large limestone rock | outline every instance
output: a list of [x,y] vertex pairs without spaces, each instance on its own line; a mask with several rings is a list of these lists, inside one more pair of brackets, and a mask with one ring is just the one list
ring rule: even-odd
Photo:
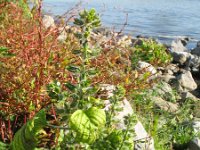
[[43,24],[45,27],[46,28],[53,27],[51,28],[55,27],[54,17],[53,19],[53,17],[48,15],[44,15],[42,19]]
[[159,78],[163,81],[167,83],[171,82],[172,80],[176,79],[176,77],[172,75],[166,74],[162,75],[160,75]]
[[189,92],[182,92],[181,95],[181,99],[184,100],[188,99],[197,100],[195,101],[199,100],[196,96]]
[[173,113],[175,113],[178,109],[178,105],[164,100],[160,97],[154,97],[156,96],[152,97],[152,101],[154,102],[156,106],[162,110],[167,111]]
[[177,77],[177,79],[180,85],[187,91],[192,91],[196,89],[197,87],[197,85],[192,76],[191,72],[190,71],[186,71],[184,72]]
[[148,72],[152,75],[154,75],[158,72],[157,71],[152,65],[148,63],[143,61],[139,61],[138,64],[138,70],[142,71],[143,72]]
[[186,52],[178,52],[174,51],[176,52],[171,52],[172,58],[173,56],[173,61],[182,65],[188,61],[190,59],[191,55],[190,53]]
[[196,55],[191,55],[190,62],[189,60],[189,65],[192,69],[193,70],[197,70],[198,71],[199,70],[200,62],[200,57]]
[[177,39],[173,41],[172,40],[171,47],[171,51],[174,52],[182,52],[187,51],[187,48],[184,46],[187,44],[186,40],[182,39]]
[[[193,139],[190,143],[189,146],[189,150],[200,150],[200,138],[196,137],[198,138]],[[194,131],[195,133],[199,133],[200,131],[200,121],[195,121],[193,124]]]
[[158,96],[163,98],[164,100],[169,101],[175,101],[176,99],[176,97],[172,88],[168,83],[164,82],[162,82],[162,83],[158,85],[153,88],[156,92]]
[[200,56],[200,40],[197,44],[196,48],[194,48],[191,52],[191,53],[196,55],[199,56]]
[[[144,127],[139,120],[137,123],[134,127],[135,133],[136,133],[136,137],[132,140],[135,142],[135,150],[154,150],[154,141],[152,137],[147,133]],[[120,106],[119,107],[123,109],[119,112],[117,114],[114,119],[119,122],[116,125],[117,128],[120,129],[125,129],[126,127],[124,123],[124,117],[130,115],[132,115],[134,112],[131,105],[127,99],[125,98],[120,102]],[[107,84],[102,84],[100,87],[103,92],[103,95],[100,94],[100,98],[102,95],[102,98],[108,98],[108,100],[104,100],[105,106],[104,110],[109,111],[110,109],[110,103],[109,98],[113,96],[113,91],[116,89],[115,86]]]
[[144,128],[144,127],[141,122],[137,121],[139,122],[135,125],[134,129],[136,134],[135,140],[134,138],[135,145],[134,150],[155,150],[154,145],[154,141],[152,137],[150,137]]

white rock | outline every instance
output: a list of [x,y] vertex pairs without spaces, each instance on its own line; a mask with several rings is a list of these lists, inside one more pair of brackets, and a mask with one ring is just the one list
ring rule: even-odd
[[135,145],[134,150],[152,150],[156,149],[154,147],[154,141],[148,134],[144,128],[141,122],[139,120],[138,122],[135,126],[134,128],[136,135],[135,140],[134,138]]
[[155,75],[157,72],[157,70],[150,64],[146,62],[140,61],[139,60],[138,65],[139,70],[146,71],[144,72],[149,72],[153,75]]
[[108,99],[113,96],[113,93],[116,88],[114,85],[106,84],[101,84],[100,87],[100,95],[98,95],[99,98]]
[[43,24],[45,27],[46,28],[53,27],[51,28],[55,27],[55,23],[53,17],[48,15],[44,15],[42,19]]
[[[140,121],[138,121],[134,128],[136,135],[137,136],[133,139],[135,142],[135,150],[154,150],[154,142],[153,138],[150,137],[143,126]],[[119,129],[126,129],[126,127],[124,123],[124,117],[128,115],[132,115],[134,113],[131,105],[127,99],[125,97],[121,102],[119,106],[119,107],[123,109],[115,115],[114,119],[119,122],[117,123],[116,124],[116,128]],[[101,86],[100,84],[100,89],[104,91],[107,95],[108,100],[104,100],[105,107],[104,110],[109,112],[111,104],[109,98],[113,96],[113,91],[116,89],[114,85],[106,84],[102,84]]]
[[167,82],[168,83],[176,78],[175,76],[167,74],[163,75],[160,75],[159,78],[165,82]]
[[196,55],[199,56],[200,56],[200,41],[198,42],[197,43],[196,49],[195,47],[191,52],[191,53]]
[[189,71],[185,71],[184,73],[180,74],[177,78],[178,81],[180,85],[184,88],[185,88],[186,91],[192,91],[196,89],[197,87],[197,85],[192,76],[191,72]]
[[189,92],[184,92],[182,93],[181,94],[181,98],[184,100],[189,99],[187,98],[194,100],[200,100],[198,98],[191,93]]
[[118,113],[115,117],[116,120],[119,120],[119,123],[117,123],[117,128],[121,129],[125,129],[126,128],[124,124],[124,117],[130,115],[134,114],[133,113],[133,110],[131,105],[126,98],[122,101],[122,102],[120,106],[118,106],[124,109]]
[[164,82],[162,82],[162,83],[154,87],[153,90],[154,88],[157,93],[158,93],[159,97],[162,97],[164,100],[169,101],[175,101],[176,99],[176,97],[172,88],[168,83]]
[[[193,139],[190,143],[189,146],[190,150],[200,150],[200,138],[196,137],[198,138]],[[195,121],[193,124],[194,132],[196,133],[200,132],[200,121]]]
[[173,58],[174,61],[180,64],[182,64],[186,63],[189,58],[190,60],[191,54],[188,52],[172,52],[171,54]]
[[123,47],[126,47],[131,45],[132,43],[131,37],[126,35],[125,35],[121,37],[120,37],[117,42],[117,44]]
[[187,51],[187,49],[183,44],[181,40],[182,39],[177,39],[173,41],[172,40],[171,47],[171,51],[174,52],[180,52]]
[[162,110],[174,113],[175,112],[178,110],[178,105],[164,100],[160,97],[152,97],[152,101],[154,102],[156,106],[160,108]]

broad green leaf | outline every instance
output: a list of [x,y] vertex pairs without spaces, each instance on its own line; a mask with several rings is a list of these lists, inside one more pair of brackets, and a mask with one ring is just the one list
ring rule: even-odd
[[105,126],[106,120],[106,115],[104,111],[104,110],[96,108],[97,107],[92,107],[87,110],[78,110],[74,112],[70,118],[70,125],[72,129],[76,132],[76,139],[81,142],[88,143],[92,143],[98,138],[101,128]]
[[38,112],[34,118],[26,123],[15,135],[13,140],[10,146],[11,150],[34,150],[34,149],[37,145],[38,138],[37,137],[37,133],[39,133],[45,127],[46,123],[46,116],[44,110],[40,110],[42,111]]

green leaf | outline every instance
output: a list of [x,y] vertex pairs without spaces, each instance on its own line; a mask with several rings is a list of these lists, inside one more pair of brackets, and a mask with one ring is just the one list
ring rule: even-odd
[[21,129],[17,131],[11,144],[10,147],[13,150],[34,150],[34,149],[37,145],[38,139],[37,134],[45,127],[47,123],[46,120],[46,116],[44,110],[40,110],[42,111],[38,112],[34,118],[26,123]]
[[73,50],[73,52],[71,53],[76,54],[81,54],[81,50]]
[[0,47],[0,53],[5,52],[9,51],[8,50],[8,48],[4,47]]
[[106,115],[104,111],[104,110],[96,108],[97,107],[92,107],[87,110],[78,110],[74,112],[70,118],[70,125],[72,129],[76,132],[76,139],[81,142],[86,143],[93,143],[98,137],[101,129],[105,126],[106,120]]
[[70,91],[74,91],[76,87],[76,86],[72,84],[69,82],[68,82],[64,84]]
[[0,142],[0,150],[7,150],[9,146],[7,146],[9,145],[2,142]]
[[67,70],[71,72],[76,73],[81,70],[78,68],[80,67],[74,66],[69,66],[68,65]]

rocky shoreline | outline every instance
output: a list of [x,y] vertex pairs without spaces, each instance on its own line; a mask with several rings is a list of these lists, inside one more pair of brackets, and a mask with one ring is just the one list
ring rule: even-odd
[[[157,68],[150,64],[149,63],[140,61],[138,64],[138,69],[142,69],[146,71],[151,73],[153,78],[159,79],[162,83],[161,86],[155,85],[153,91],[155,88],[158,93],[158,96],[151,97],[156,106],[162,110],[167,111],[171,113],[175,113],[178,111],[181,104],[183,102],[187,99],[193,99],[196,103],[195,107],[194,105],[195,113],[191,114],[194,119],[193,126],[196,133],[200,131],[200,40],[194,49],[187,49],[186,47],[189,40],[187,37],[182,39],[177,39],[172,42],[171,45],[167,45],[168,50],[171,55],[173,60],[168,66],[164,67],[159,67]],[[118,45],[122,47],[140,45],[145,38],[146,37],[141,36],[133,37],[112,32],[104,28],[100,28],[92,32],[92,38],[97,41],[101,46],[103,43],[105,48],[107,46],[104,43],[110,39],[113,39],[111,45]],[[144,149],[149,150],[154,150],[153,139],[148,135],[140,121],[139,120],[135,127],[135,131],[137,136],[135,141],[140,141],[139,143],[136,143],[136,148],[134,149],[140,150]],[[125,98],[121,106],[125,109],[119,115],[121,120],[123,120],[123,117],[134,112],[130,104]],[[67,26],[65,27],[60,27],[60,34],[57,38],[61,41],[64,41],[66,38],[66,33],[71,31],[75,32],[78,28]],[[45,15],[43,19],[43,23],[47,28],[51,27],[55,27],[54,19],[50,16]],[[197,138],[190,142],[190,150],[200,150],[200,139]],[[105,90],[112,93],[112,85],[104,85]],[[177,93],[175,97],[173,93],[174,89]],[[169,99],[175,99],[174,102],[167,100]],[[143,139],[141,143],[140,138]]]

